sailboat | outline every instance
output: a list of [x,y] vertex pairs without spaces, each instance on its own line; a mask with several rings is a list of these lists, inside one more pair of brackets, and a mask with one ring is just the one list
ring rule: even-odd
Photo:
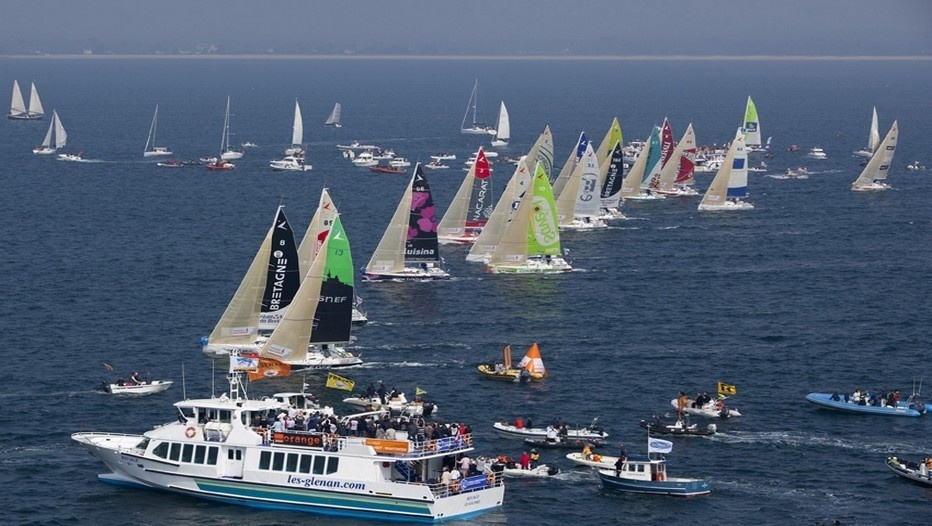
[[555,204],[548,177],[541,164],[537,163],[532,183],[525,192],[511,220],[507,225],[499,242],[489,258],[486,271],[492,273],[510,273],[514,274],[567,272],[573,268],[563,259]]
[[270,162],[270,166],[273,170],[280,171],[311,171],[312,165],[306,162],[305,157],[306,153],[303,143],[303,121],[299,104],[296,98],[291,146],[285,149],[285,158],[278,160],[274,160]]
[[491,142],[491,147],[503,147],[508,146],[510,139],[510,121],[508,112],[504,102],[501,101],[495,136]]
[[625,215],[620,211],[624,164],[624,153],[622,143],[619,137],[610,153],[600,165],[599,170],[599,177],[601,182],[600,203],[600,220],[625,219]]
[[516,210],[527,188],[531,185],[532,177],[532,170],[529,163],[534,163],[540,166],[549,177],[553,164],[553,149],[552,136],[549,126],[545,126],[531,150],[517,163],[516,168],[494,208],[488,221],[476,238],[466,257],[466,261],[487,263],[502,237]]
[[328,118],[325,123],[325,125],[334,127],[335,128],[341,128],[341,116],[342,110],[341,103],[337,102],[334,106]]
[[534,343],[528,350],[523,358],[517,366],[513,367],[511,356],[511,345],[506,345],[503,350],[503,362],[480,364],[477,368],[480,374],[488,378],[517,382],[539,381],[548,376],[542,360],[538,344]]
[[600,190],[599,183],[599,167],[591,143],[587,142],[585,150],[571,174],[561,194],[555,200],[556,213],[559,229],[589,230],[608,226],[599,218],[601,203],[599,197]]
[[752,204],[746,201],[747,195],[747,177],[748,173],[747,154],[744,142],[744,130],[739,128],[735,138],[732,142],[723,162],[698,206],[699,211],[747,210],[754,208]]
[[63,148],[67,142],[67,134],[58,116],[57,111],[53,109],[53,117],[51,121],[47,132],[41,145],[33,149],[33,154],[50,155],[55,153],[59,148]]
[[743,127],[745,131],[743,140],[747,152],[761,152],[766,150],[762,146],[760,124],[756,106],[750,96],[748,96]]
[[581,131],[578,140],[567,159],[563,165],[559,174],[553,182],[552,187],[552,191],[555,198],[559,198],[564,188],[572,175],[574,169],[585,152],[589,142],[585,131]]
[[874,107],[873,110],[868,142],[866,147],[854,152],[854,155],[867,158],[871,158],[879,145],[880,141],[878,118],[876,107]]
[[221,143],[221,152],[220,156],[221,160],[234,160],[242,158],[245,152],[236,150],[231,146],[230,139],[230,97],[228,96],[225,115],[223,131]]
[[480,148],[476,155],[476,160],[470,167],[451,204],[438,225],[438,240],[440,244],[455,243],[472,243],[479,234],[490,218],[493,208],[494,199],[490,176],[491,170],[485,152]]
[[696,148],[695,137],[691,122],[681,139],[676,145],[669,159],[663,167],[659,176],[659,185],[653,190],[667,196],[694,196],[698,194],[691,184],[694,172]]
[[21,90],[16,80],[14,80],[10,113],[8,115],[8,119],[21,120],[41,120],[44,116],[44,112],[34,81],[31,85],[30,98],[28,109],[25,105]]
[[664,166],[666,166],[672,157],[674,145],[672,128],[667,118],[665,118],[660,128],[659,134],[651,137],[650,144],[650,152],[648,158],[646,169],[646,173],[642,180],[642,186],[646,184],[651,193],[656,192],[660,187],[660,174]]
[[144,151],[144,157],[165,156],[171,155],[173,153],[167,147],[161,146],[156,146],[156,137],[158,114],[158,106],[157,104],[153,117]]
[[422,281],[448,279],[449,275],[443,268],[443,261],[439,254],[436,212],[430,189],[421,164],[417,163],[410,183],[407,187],[388,226],[367,265],[362,271],[364,279],[370,281],[395,280],[407,280]]
[[297,291],[301,281],[299,262],[293,231],[284,213],[284,207],[279,205],[275,218],[231,301],[210,335],[201,339],[204,354],[226,356],[232,351],[257,351],[264,339],[262,333],[267,334],[276,327],[289,307]]
[[894,121],[889,131],[857,179],[852,185],[851,191],[864,191],[885,190],[891,187],[885,183],[892,162],[898,139],[898,126],[897,121]]
[[[497,133],[493,127],[487,124],[481,123],[476,120],[477,106],[478,78],[476,79],[471,94],[461,125],[461,134],[474,134],[483,135],[487,134],[494,135]],[[472,123],[467,126],[467,121],[471,113],[472,117]]]
[[645,200],[662,199],[666,197],[661,194],[657,193],[646,187],[642,192],[642,184],[646,176],[648,163],[652,151],[659,149],[660,141],[659,137],[661,128],[657,126],[654,126],[649,140],[644,143],[643,147],[639,150],[635,161],[628,173],[623,180],[621,190],[621,198],[625,200]]

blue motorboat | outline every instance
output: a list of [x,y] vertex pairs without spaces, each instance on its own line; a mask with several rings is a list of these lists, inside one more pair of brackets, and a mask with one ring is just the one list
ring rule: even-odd
[[894,405],[872,405],[865,402],[861,402],[837,393],[810,393],[806,396],[807,400],[823,407],[846,412],[856,413],[895,416],[918,417],[927,412],[932,411],[932,404],[924,404],[914,394],[905,401],[898,402]]
[[710,493],[708,480],[667,477],[665,460],[661,458],[655,458],[646,460],[627,460],[616,469],[599,469],[599,477],[604,488],[615,490],[636,493],[689,497],[705,495]]

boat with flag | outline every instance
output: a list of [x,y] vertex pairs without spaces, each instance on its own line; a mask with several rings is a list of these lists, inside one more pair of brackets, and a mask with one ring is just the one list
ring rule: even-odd
[[412,177],[377,247],[366,266],[362,270],[363,278],[368,281],[385,281],[390,280],[413,281],[427,281],[449,279],[449,275],[443,268],[443,261],[439,254],[436,211],[428,182],[420,163],[415,166]]
[[689,398],[682,390],[679,397],[671,400],[671,405],[676,408],[678,413],[689,415],[723,419],[743,416],[737,408],[729,407],[726,402],[729,397],[737,395],[737,386],[719,381],[717,385],[717,399],[714,399],[704,391],[693,398]]
[[476,154],[476,160],[471,166],[445,214],[438,224],[437,231],[438,242],[442,244],[454,243],[459,244],[468,244],[474,242],[492,214],[494,201],[490,164],[484,151],[481,147]]
[[267,415],[280,413],[283,408],[278,398],[251,399],[246,396],[242,378],[255,362],[235,356],[230,362],[230,391],[220,397],[190,398],[174,403],[176,418],[142,433],[88,432],[73,433],[71,438],[104,463],[109,472],[98,476],[101,481],[124,487],[161,490],[209,501],[283,511],[299,511],[323,515],[410,522],[431,522],[470,518],[503,505],[504,496],[502,477],[496,474],[482,474],[461,478],[454,487],[438,478],[449,457],[474,451],[472,433],[432,440],[409,436],[388,440],[300,430],[273,431],[263,428]]
[[672,477],[668,476],[666,461],[662,455],[672,452],[673,442],[648,436],[648,459],[626,458],[616,462],[614,469],[599,469],[598,473],[601,483],[607,489],[635,493],[689,497],[710,494],[709,481],[702,479]]
[[539,381],[547,377],[547,372],[542,360],[538,344],[533,343],[517,366],[513,367],[511,355],[511,345],[506,345],[503,350],[503,360],[500,362],[480,364],[477,368],[480,374],[487,378],[523,383],[533,381]]

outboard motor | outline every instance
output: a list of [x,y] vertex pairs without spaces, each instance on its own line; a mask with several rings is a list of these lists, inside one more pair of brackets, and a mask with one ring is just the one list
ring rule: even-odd
[[555,466],[549,466],[548,469],[548,475],[551,476],[555,475],[559,472],[559,468]]

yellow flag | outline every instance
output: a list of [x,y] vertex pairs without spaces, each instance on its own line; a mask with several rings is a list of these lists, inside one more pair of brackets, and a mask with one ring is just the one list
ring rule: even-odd
[[103,363],[104,366],[107,370],[112,372],[113,371],[113,367],[109,364],[107,363]]
[[416,387],[415,395],[418,396],[420,396],[424,394],[428,394],[426,390],[422,390],[420,387]]
[[720,381],[717,384],[718,394],[723,395],[736,395],[737,393],[736,386],[734,385],[724,383]]
[[327,377],[326,387],[331,388],[352,391],[355,383],[354,381],[344,377],[337,375],[333,373],[328,373],[328,379]]

